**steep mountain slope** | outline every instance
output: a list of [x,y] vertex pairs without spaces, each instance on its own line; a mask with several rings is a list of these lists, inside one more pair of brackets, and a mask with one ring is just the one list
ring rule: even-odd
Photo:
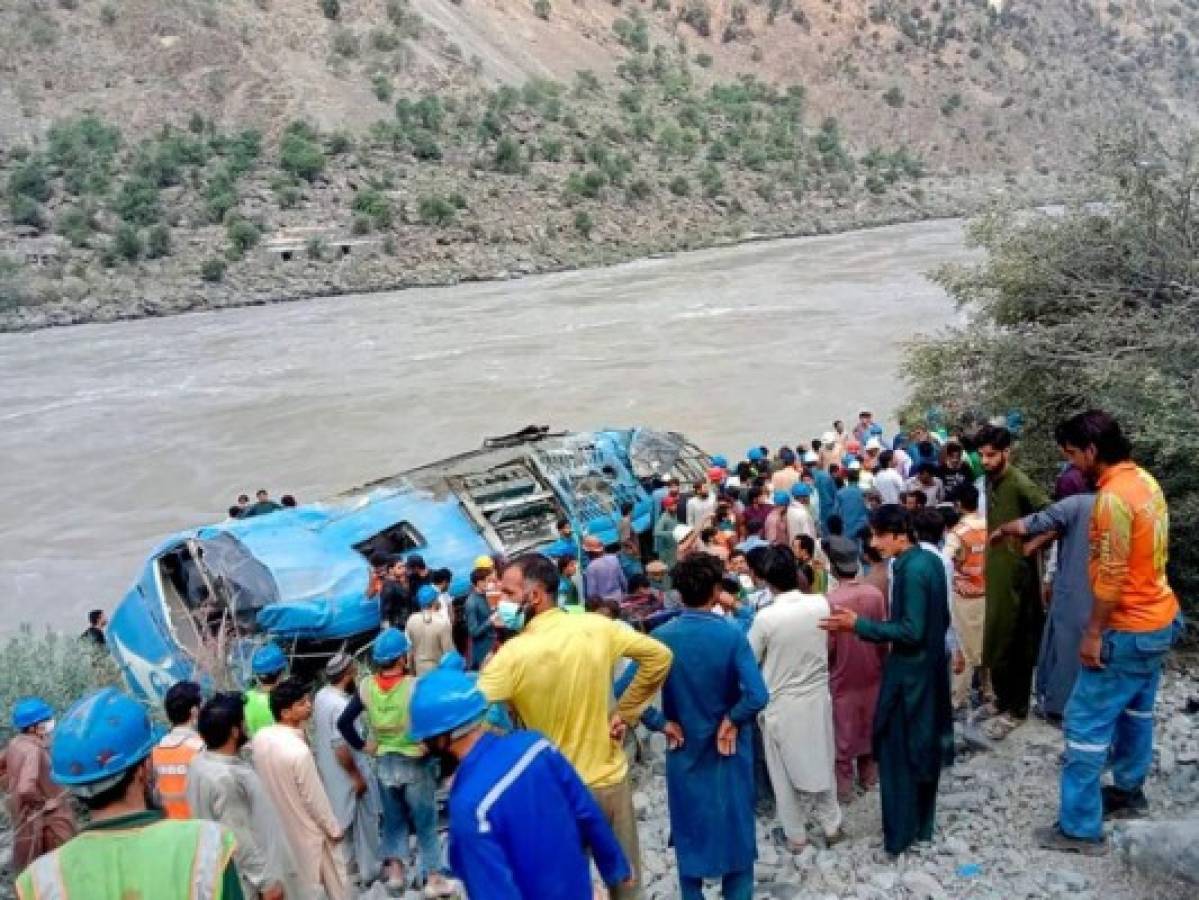
[[518,0],[9,0],[0,13],[0,325],[15,327],[576,265],[737,238],[749,232],[802,232],[966,210],[998,190],[1022,202],[1058,198],[1071,190],[1096,137],[1134,120],[1165,135],[1191,130],[1199,118],[1199,1],[1102,3],[1076,0]]

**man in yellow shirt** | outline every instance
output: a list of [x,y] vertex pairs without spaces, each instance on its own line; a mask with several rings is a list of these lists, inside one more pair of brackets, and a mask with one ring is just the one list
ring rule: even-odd
[[[503,573],[500,587],[506,598],[520,606],[526,622],[521,634],[505,643],[480,674],[479,686],[490,702],[509,702],[527,728],[544,733],[564,754],[593,793],[636,873],[632,885],[613,888],[612,900],[630,900],[641,896],[639,847],[627,761],[621,744],[628,727],[634,725],[669,673],[673,654],[662,643],[596,614],[568,615],[557,607],[558,568],[551,560],[539,554],[528,554],[516,559]],[[613,671],[620,658],[632,659],[639,669],[613,710]]]

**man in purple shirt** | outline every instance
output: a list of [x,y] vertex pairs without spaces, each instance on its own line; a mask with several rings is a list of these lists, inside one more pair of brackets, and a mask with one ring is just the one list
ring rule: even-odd
[[627,592],[627,582],[618,557],[614,554],[607,553],[601,539],[592,534],[583,539],[582,548],[589,561],[583,573],[585,600],[597,599],[614,599],[618,601],[624,597]]

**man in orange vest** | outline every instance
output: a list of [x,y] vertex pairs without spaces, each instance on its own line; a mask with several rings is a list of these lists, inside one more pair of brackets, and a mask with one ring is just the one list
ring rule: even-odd
[[[951,615],[958,646],[954,653],[952,699],[954,709],[969,712],[969,703],[974,673],[981,666],[986,610],[985,581],[985,556],[988,540],[986,519],[978,513],[979,491],[973,485],[965,484],[958,489],[957,498],[962,517],[946,538],[946,550],[953,560],[954,571]],[[980,694],[987,695],[990,690],[986,672],[981,672]],[[982,696],[984,702],[990,698]]]
[[155,747],[151,755],[159,795],[167,817],[173,819],[190,819],[192,815],[187,799],[187,775],[192,758],[206,746],[196,729],[199,713],[203,700],[200,686],[194,682],[183,681],[175,684],[167,692],[164,702],[165,711],[172,728]]

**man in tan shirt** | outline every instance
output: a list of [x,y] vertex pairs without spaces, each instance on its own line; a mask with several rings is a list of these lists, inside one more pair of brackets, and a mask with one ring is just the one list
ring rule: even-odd
[[329,900],[348,900],[349,893],[346,869],[340,846],[343,832],[326,793],[303,729],[312,712],[312,698],[307,688],[298,679],[288,678],[271,691],[270,702],[276,723],[258,730],[251,744],[255,768],[264,787],[279,814],[283,832],[299,870],[299,878],[304,888],[319,896],[322,889]]
[[416,598],[421,609],[411,615],[406,623],[405,632],[411,645],[411,656],[415,673],[418,677],[437,667],[443,655],[453,649],[452,629],[447,612],[442,610],[438,592],[432,585],[421,586]]

